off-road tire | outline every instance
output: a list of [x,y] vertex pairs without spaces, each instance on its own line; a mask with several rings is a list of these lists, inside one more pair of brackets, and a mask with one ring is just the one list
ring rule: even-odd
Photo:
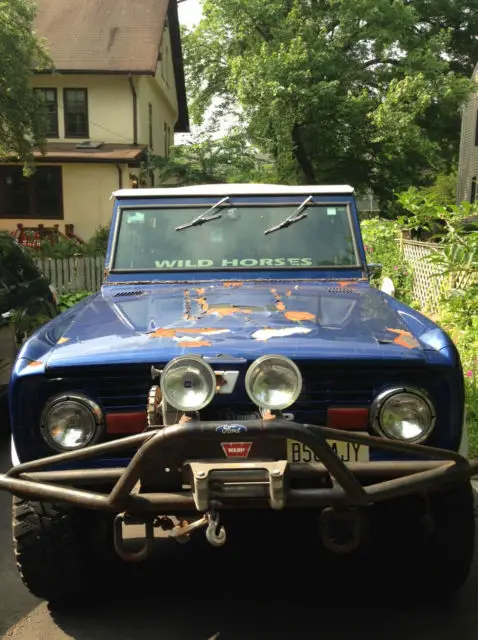
[[387,573],[401,593],[411,597],[419,598],[418,603],[425,599],[435,602],[449,599],[462,587],[468,578],[473,561],[474,552],[475,524],[474,493],[470,483],[463,483],[440,491],[432,492],[425,496],[416,496],[392,501],[382,510],[381,517],[385,517],[386,531],[379,527],[380,539],[371,540],[373,550]]
[[58,504],[34,502],[14,497],[12,522],[14,547],[17,565],[24,584],[33,595],[54,604],[62,605],[83,602],[93,597],[105,576],[106,565],[112,562],[113,553],[108,542],[108,527],[97,513]]

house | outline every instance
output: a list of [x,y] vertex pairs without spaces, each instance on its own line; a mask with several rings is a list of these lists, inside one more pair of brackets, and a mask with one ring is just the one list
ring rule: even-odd
[[[457,203],[467,201],[471,203],[478,202],[477,181],[478,183],[478,86],[476,91],[468,102],[463,108],[458,173],[457,196]],[[478,84],[478,63],[472,77]]]
[[[24,179],[21,165],[0,163],[0,228],[13,231],[21,222],[26,228],[63,226],[84,240],[88,240],[98,227],[109,223],[111,212],[110,196],[117,188],[138,186],[141,165],[150,149],[156,155],[166,155],[176,132],[189,132],[189,125],[177,5],[177,0],[36,0],[38,8],[35,28],[38,35],[45,38],[54,64],[53,72],[35,74],[32,80],[34,89],[44,102],[48,117],[46,154],[35,151],[37,170],[32,178]],[[154,176],[149,174],[147,184],[154,185]]]

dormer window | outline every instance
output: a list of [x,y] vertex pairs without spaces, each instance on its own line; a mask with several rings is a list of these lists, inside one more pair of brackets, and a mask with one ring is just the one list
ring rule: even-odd
[[64,103],[65,125],[65,138],[89,138],[88,106],[88,98],[86,89],[64,89]]
[[48,138],[59,138],[58,117],[58,103],[57,90],[54,88],[36,88],[34,89],[36,96],[43,102],[45,109],[45,113],[47,120],[47,128],[44,135]]

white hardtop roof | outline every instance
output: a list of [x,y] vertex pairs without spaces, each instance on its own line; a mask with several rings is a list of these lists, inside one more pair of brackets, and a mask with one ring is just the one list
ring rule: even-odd
[[252,184],[248,183],[238,184],[227,184],[211,184],[182,187],[153,188],[141,189],[123,189],[113,192],[114,198],[137,198],[160,197],[189,196],[210,196],[267,195],[333,195],[354,194],[354,188],[348,185],[324,185],[302,186],[292,186],[269,184]]

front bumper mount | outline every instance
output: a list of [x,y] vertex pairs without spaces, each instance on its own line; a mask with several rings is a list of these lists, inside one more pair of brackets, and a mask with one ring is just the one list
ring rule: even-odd
[[[141,481],[146,471],[150,477],[157,465],[168,466],[168,461],[163,454],[166,444],[176,444],[189,439],[223,438],[224,427],[237,424],[224,422],[190,422],[181,425],[153,427],[142,433],[110,442],[21,464],[0,477],[0,489],[21,497],[48,502],[66,502],[80,507],[136,517],[151,517],[159,514],[202,513],[253,506],[276,509],[307,507],[326,507],[345,508],[365,506],[392,498],[428,491],[467,481],[478,471],[478,460],[469,461],[455,452],[422,445],[403,443],[357,433],[277,419],[242,421],[240,433],[228,433],[227,440],[241,442],[246,429],[248,439],[291,439],[301,442],[310,448],[321,462],[315,465],[289,463],[285,460],[266,459],[226,460],[185,460],[184,465],[190,479],[189,488],[180,491],[141,493]],[[328,439],[364,445],[374,449],[419,457],[418,461],[344,463],[328,443]],[[136,451],[128,465],[120,468],[92,468],[60,471],[54,467],[119,454],[132,448]],[[291,481],[298,478],[307,484],[307,478],[328,480],[326,487],[292,488]],[[93,489],[107,485],[112,487],[108,494]]]

